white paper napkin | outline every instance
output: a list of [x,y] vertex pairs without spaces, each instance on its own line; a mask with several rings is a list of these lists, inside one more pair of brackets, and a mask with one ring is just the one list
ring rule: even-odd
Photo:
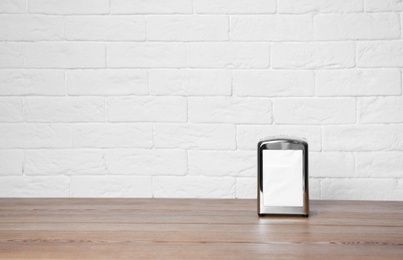
[[299,207],[303,207],[303,177],[302,168],[303,164],[302,159],[302,150],[263,150],[263,202],[265,206],[276,206]]

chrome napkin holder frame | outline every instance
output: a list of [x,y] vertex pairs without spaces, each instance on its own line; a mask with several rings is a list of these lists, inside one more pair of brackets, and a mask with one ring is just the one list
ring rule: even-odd
[[[308,181],[309,183],[308,168],[308,144],[306,140],[302,138],[283,136],[279,136],[275,137],[266,137],[259,142],[257,151],[258,153],[257,178],[258,216],[273,215],[298,215],[308,217],[309,215],[309,188]],[[274,206],[264,206],[263,199],[264,195],[263,184],[263,150],[302,150],[303,161],[302,170],[302,181],[303,187],[301,187],[301,191],[303,194],[303,207]]]

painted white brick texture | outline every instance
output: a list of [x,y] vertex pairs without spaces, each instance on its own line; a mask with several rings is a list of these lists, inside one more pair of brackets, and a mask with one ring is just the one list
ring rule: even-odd
[[135,123],[115,123],[111,124],[105,123],[100,123],[90,124],[87,123],[83,124],[75,124],[72,128],[72,143],[73,147],[88,147],[105,148],[130,147],[151,148],[153,143],[153,129],[151,124]]
[[22,150],[0,150],[0,176],[17,175],[22,175],[23,169],[24,154]]
[[72,96],[98,96],[133,95],[144,95],[148,94],[148,80],[147,71],[142,70],[120,69],[119,70],[113,69],[104,70],[70,70],[66,72],[67,93]]
[[155,146],[159,148],[174,148],[197,149],[204,150],[202,149],[221,150],[233,150],[237,147],[235,141],[236,131],[235,126],[226,124],[155,124],[154,129],[154,138]]
[[166,67],[171,68],[186,67],[186,47],[184,44],[172,43],[112,43],[108,45],[107,57],[108,63],[108,67],[125,68],[162,68]]
[[177,16],[165,16],[151,16],[147,18],[148,40],[153,41],[228,41],[229,37],[228,30],[229,32],[228,17],[224,16],[191,16],[187,15]]
[[0,131],[2,134],[0,140],[0,148],[58,148],[71,147],[71,126],[67,124],[32,123],[28,124],[22,123],[0,123]]
[[151,70],[149,74],[150,94],[157,95],[167,95],[190,96],[219,96],[223,95],[226,96],[231,95],[231,72],[227,70],[199,70]]
[[218,123],[220,122],[225,123],[257,123],[255,124],[264,123],[271,123],[271,101],[263,98],[240,98],[218,97],[210,98],[199,97],[195,98],[189,98],[189,117],[191,122]]
[[9,197],[13,198],[18,197],[32,197],[36,198],[45,197],[68,197],[70,188],[70,178],[66,176],[6,176],[2,177],[1,188],[1,197]]
[[265,15],[266,16],[237,16],[231,17],[231,40],[236,41],[308,41],[313,39],[313,23],[311,15],[300,15],[296,16],[292,15],[281,15],[283,16],[273,15],[269,16]]
[[274,121],[279,124],[348,124],[355,123],[356,119],[355,113],[352,113],[356,106],[355,100],[351,98],[338,98],[331,99],[327,98],[319,99],[275,99],[273,106],[274,116]]
[[105,61],[105,45],[98,43],[52,43],[48,42],[44,43],[28,43],[24,45],[25,62],[25,66],[31,68],[101,68],[106,66]]
[[183,197],[198,198],[235,198],[235,178],[229,177],[215,177],[193,176],[186,176],[182,177],[172,176],[159,176],[153,178],[153,185],[154,197],[159,198],[179,198]]
[[213,43],[192,43],[188,45],[188,63],[191,68],[229,68],[227,69],[236,68],[268,68],[270,61],[270,45],[266,43]]
[[76,197],[102,198],[115,197],[119,197],[152,198],[152,180],[150,176],[73,176],[71,179],[71,196]]
[[236,198],[246,199],[256,199],[257,197],[257,182],[256,178],[237,178],[236,181]]
[[305,68],[309,69],[334,68],[352,68],[355,64],[355,43],[351,42],[333,42],[329,43],[277,43],[272,46],[272,68]]
[[399,0],[366,0],[365,3],[365,11],[372,12],[378,12],[397,11],[403,11],[403,2]]
[[181,97],[136,97],[108,98],[106,103],[108,108],[107,113],[108,121],[116,122],[117,121],[124,122],[137,121],[150,122],[154,121],[171,122],[181,122],[186,121],[186,117],[187,113],[186,108],[186,100]]
[[357,175],[361,177],[382,178],[403,178],[403,152],[359,152],[361,153],[356,153]]
[[0,71],[0,95],[9,96],[28,96],[32,95],[51,96],[64,95],[66,94],[64,73],[65,72],[57,70],[41,70],[33,69],[35,70],[19,69],[4,69]]
[[0,2],[0,13],[25,13],[26,11],[26,7],[27,1],[25,0],[5,0]]
[[338,1],[330,0],[307,0],[303,1],[295,0],[282,0],[278,2],[278,11],[281,13],[292,13],[296,14],[301,13],[352,13],[361,12],[363,9],[363,0],[336,0]]
[[194,0],[194,9],[196,13],[205,14],[215,13],[232,14],[248,14],[271,13],[275,13],[276,9],[276,0],[251,0],[247,2],[240,0]]
[[359,119],[361,123],[403,123],[403,99],[400,95],[399,97],[377,97],[363,98],[359,100],[359,105],[358,109],[359,113]]
[[355,177],[355,160],[354,153],[346,152],[311,152],[309,155],[310,168],[309,169],[311,177],[321,177],[325,178],[340,177],[349,177],[351,178]]
[[28,175],[61,175],[90,174],[106,174],[106,169],[104,159],[104,150],[75,150],[71,149],[53,150],[27,150],[25,154],[24,173]]
[[83,14],[107,14],[109,11],[109,4],[110,0],[87,0],[84,2],[80,0],[67,0],[63,1],[43,0],[28,0],[28,9],[29,13],[42,14],[52,14],[65,15],[72,14],[70,15]]
[[337,199],[335,198],[346,200],[399,200],[403,199],[403,194],[402,185],[395,179],[362,179],[359,178],[355,179],[325,179],[321,181],[321,197],[324,199]]
[[398,14],[393,13],[391,14],[337,14],[319,15],[315,17],[315,24],[316,40],[342,40],[377,39],[400,39],[400,27]]
[[399,69],[354,69],[350,70],[320,70],[316,72],[316,88],[318,96],[357,96],[400,95],[402,91],[401,73]]
[[30,122],[97,122],[104,121],[105,108],[104,99],[96,97],[87,98],[75,97],[56,97],[52,98],[48,97],[28,97],[24,99],[24,106],[25,104],[24,112],[26,120]]
[[45,41],[47,40],[52,41],[64,40],[64,30],[63,17],[57,16],[31,15],[0,15],[0,24],[2,25],[2,29],[0,32],[0,41]]
[[112,174],[143,175],[185,175],[187,166],[187,158],[185,150],[171,149],[162,149],[158,150],[150,149],[109,149],[106,154],[106,161],[108,172]]
[[326,151],[368,151],[391,150],[403,150],[403,125],[394,125],[386,124],[384,125],[354,125],[350,126],[346,125],[342,126],[325,126],[323,130],[323,149]]
[[403,41],[375,41],[373,42],[361,42],[357,43],[357,67],[386,67],[384,68],[403,67]]
[[310,176],[310,199],[403,200],[403,0],[77,0],[0,0],[0,197],[54,197],[235,198],[256,198],[256,152],[258,140],[268,136],[286,135],[306,138],[309,144]]
[[13,97],[12,98],[8,97],[2,97],[4,98],[0,98],[0,121],[3,122],[21,122],[23,119],[23,115],[22,110],[23,106],[21,98]]
[[111,0],[111,13],[114,14],[171,14],[192,13],[192,0],[150,0],[146,1],[140,0]]
[[142,41],[146,39],[146,21],[144,17],[122,16],[72,16],[65,18],[65,31],[66,39],[71,40],[75,40],[82,41],[80,40],[107,41]]
[[20,68],[24,67],[24,58],[23,45],[20,43],[10,43],[6,42],[6,43],[2,42],[1,44],[0,42],[0,68]]
[[257,170],[256,165],[256,153],[247,151],[189,151],[188,160],[188,168],[189,174],[195,175],[216,176],[249,176],[256,177]]
[[269,97],[284,96],[313,96],[315,92],[314,73],[310,71],[302,70],[260,70],[256,71],[250,70],[238,70],[233,72],[233,91],[236,96],[251,96],[260,97],[265,96]]

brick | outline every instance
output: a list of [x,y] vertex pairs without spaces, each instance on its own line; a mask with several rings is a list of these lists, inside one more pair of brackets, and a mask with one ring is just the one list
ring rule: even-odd
[[65,176],[10,176],[8,177],[1,177],[0,179],[2,187],[0,190],[0,197],[9,197],[14,198],[19,197],[23,198],[32,197],[36,198],[63,197],[69,197],[69,187],[70,181],[69,177]]
[[71,179],[71,197],[102,198],[152,198],[152,180],[150,176],[73,176]]
[[233,90],[235,95],[240,96],[251,96],[260,97],[265,96],[269,97],[282,96],[313,96],[315,92],[315,88],[314,75],[312,71],[292,70],[261,70],[257,71],[247,70],[235,70],[233,73]]
[[194,6],[195,12],[201,14],[215,13],[230,14],[249,14],[276,13],[276,0],[252,0],[247,2],[240,0],[194,0]]
[[148,40],[151,41],[229,41],[229,33],[228,17],[224,16],[191,16],[187,15],[177,16],[165,16],[151,16],[147,18],[147,24]]
[[403,165],[403,152],[360,152],[356,153],[357,169],[357,176],[365,177],[378,178],[403,178],[403,171],[402,173]]
[[104,44],[94,43],[57,43],[43,42],[41,43],[30,43],[25,45],[25,66],[31,68],[100,68],[105,67],[105,48]]
[[190,68],[263,68],[267,68],[270,63],[270,45],[267,43],[193,43],[188,45],[188,60]]
[[278,12],[281,13],[342,13],[349,13],[362,12],[363,8],[363,1],[359,0],[336,0],[338,1],[330,0],[307,0],[303,1],[295,0],[282,0],[278,2]]
[[108,121],[117,122],[135,121],[152,122],[156,121],[159,122],[183,122],[187,120],[186,99],[181,97],[123,97],[121,98],[117,97],[107,98],[107,106],[108,110],[107,113]]
[[26,5],[27,5],[27,1],[25,0],[4,0],[0,1],[0,13],[8,13],[12,14],[21,13],[25,13],[27,8]]
[[105,70],[101,69],[102,70],[71,70],[67,71],[66,78],[68,93],[69,95],[86,96],[84,95],[97,96],[131,95],[144,95],[148,94],[148,83],[147,72],[142,70],[121,69],[117,70],[113,69],[109,69]]
[[231,40],[234,41],[308,41],[313,39],[313,23],[311,15],[284,15],[280,16],[276,15],[267,15],[263,16],[239,16],[231,17]]
[[403,41],[377,41],[375,42],[361,42],[357,43],[357,67],[403,67]]
[[88,0],[84,1],[78,0],[66,0],[62,1],[46,0],[29,0],[28,7],[29,13],[50,14],[56,14],[60,15],[69,14],[105,14],[109,13],[109,0]]
[[366,151],[389,150],[403,150],[403,126],[399,125],[355,125],[350,126],[325,126],[323,130],[323,149],[326,151]]
[[176,177],[178,176],[157,176],[153,178],[153,189],[154,197],[159,198],[235,198],[235,179],[232,177],[214,177],[192,176]]
[[151,148],[153,144],[153,128],[151,124],[142,124],[120,123],[98,123],[94,124],[76,124],[72,126],[72,139],[73,147],[81,147],[94,148],[92,147],[103,148],[128,147]]
[[237,128],[237,139],[238,149],[245,150],[256,150],[258,141],[265,137],[270,136],[285,135],[301,137],[306,138],[308,142],[310,151],[321,151],[321,130],[320,126],[295,126],[263,125],[238,125]]
[[72,149],[47,149],[45,150],[25,150],[25,157],[24,172],[28,175],[63,175],[90,174],[106,174],[106,168],[104,158],[104,150],[92,150],[88,149],[84,150]]
[[399,69],[353,69],[351,70],[324,70],[316,71],[315,78],[316,76],[316,88],[318,96],[364,96],[387,95],[401,95],[401,77]]
[[330,177],[355,177],[355,158],[353,153],[345,152],[313,152],[309,154],[309,177],[323,177],[325,178]]
[[360,123],[403,123],[403,98],[399,96],[400,97],[377,97],[363,98],[358,100],[358,114]]
[[68,97],[31,97],[29,98],[25,98],[24,103],[24,107],[25,119],[29,122],[99,122],[105,120],[105,106],[103,98],[91,97],[86,98]]
[[172,14],[193,13],[192,0],[149,0],[145,1],[139,0],[111,0],[111,13],[114,14],[164,14]]
[[309,178],[309,196],[310,200],[314,200],[321,199],[321,180],[319,179],[313,178]]
[[17,98],[4,97],[0,98],[0,122],[22,122],[23,120],[23,110],[22,112],[23,106],[22,99],[18,98]]
[[397,180],[393,179],[353,179],[349,178],[347,179],[325,179],[321,181],[321,191],[322,199],[352,200],[401,200],[403,197],[403,195],[399,188]]
[[64,30],[63,17],[52,16],[32,15],[0,15],[0,24],[2,24],[2,29],[0,32],[0,40],[3,41],[58,41],[64,39]]
[[235,127],[231,125],[219,124],[215,125],[205,124],[155,124],[154,129],[154,141],[156,147],[167,148],[201,149],[211,149],[217,150],[228,149],[232,150],[236,148],[235,139]]
[[187,156],[185,150],[171,149],[156,150],[152,149],[112,149],[107,151],[106,159],[108,172],[115,174],[144,175],[185,175],[187,170]]
[[7,43],[0,43],[0,68],[10,68],[23,67],[24,65],[24,58],[23,45],[20,43],[9,43],[5,42]]
[[23,168],[24,154],[22,150],[0,150],[0,176],[15,175],[22,175],[23,173]]
[[256,199],[257,197],[257,179],[255,178],[237,178],[236,181],[236,198],[243,199]]
[[244,151],[199,151],[188,151],[188,173],[192,175],[217,176],[239,176],[256,177],[256,152]]
[[0,96],[3,95],[11,96],[12,95],[18,96],[25,95],[65,95],[66,92],[64,84],[64,72],[57,70],[38,70],[16,69],[2,69],[0,72]]
[[67,40],[80,40],[103,41],[142,41],[146,40],[146,21],[144,17],[122,16],[69,16],[65,18],[65,32]]
[[216,95],[231,95],[231,71],[227,70],[151,70],[149,73],[149,77],[150,93],[153,95],[166,95],[193,96],[201,95],[205,96]]
[[319,99],[317,98],[312,98],[308,99],[275,99],[273,103],[273,120],[278,124],[347,124],[356,122],[356,101],[352,98],[340,98],[336,99],[324,98]]
[[329,68],[349,68],[355,65],[355,43],[327,43],[275,43],[272,47],[272,68],[308,68],[312,69]]
[[3,123],[4,124],[0,124],[0,131],[2,138],[0,138],[0,148],[43,148],[66,147],[71,147],[71,131],[69,125],[59,124],[27,124],[23,123],[19,124],[15,123],[11,123],[7,124]]
[[398,15],[393,13],[387,14],[335,14],[319,15],[314,18],[315,30],[315,37],[319,40],[351,40],[374,39],[396,39],[400,38],[400,23]]
[[272,122],[271,115],[271,102],[269,99],[259,98],[248,98],[226,97],[213,97],[209,98],[205,97],[194,97],[189,99],[189,104],[188,108],[189,112],[189,118],[191,122],[216,123],[254,123],[259,124],[270,123]]
[[390,11],[394,12],[403,11],[403,2],[400,0],[365,0],[365,11],[368,12],[386,12]]
[[108,63],[108,67],[131,68],[159,68],[164,67],[173,68],[186,67],[186,47],[184,44],[172,43],[112,43],[108,45],[108,52],[107,57]]

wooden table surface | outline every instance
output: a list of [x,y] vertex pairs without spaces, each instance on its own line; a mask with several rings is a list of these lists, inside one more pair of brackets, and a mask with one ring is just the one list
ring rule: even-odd
[[403,202],[339,201],[311,201],[311,214],[309,218],[295,217],[271,217],[259,218],[256,213],[256,200],[161,199],[0,199],[0,258],[106,258],[110,259],[123,258],[152,258],[173,259],[184,258],[189,259],[206,258],[251,259],[306,258],[329,259],[354,258],[361,259],[368,255],[374,258],[386,258],[403,259]]

